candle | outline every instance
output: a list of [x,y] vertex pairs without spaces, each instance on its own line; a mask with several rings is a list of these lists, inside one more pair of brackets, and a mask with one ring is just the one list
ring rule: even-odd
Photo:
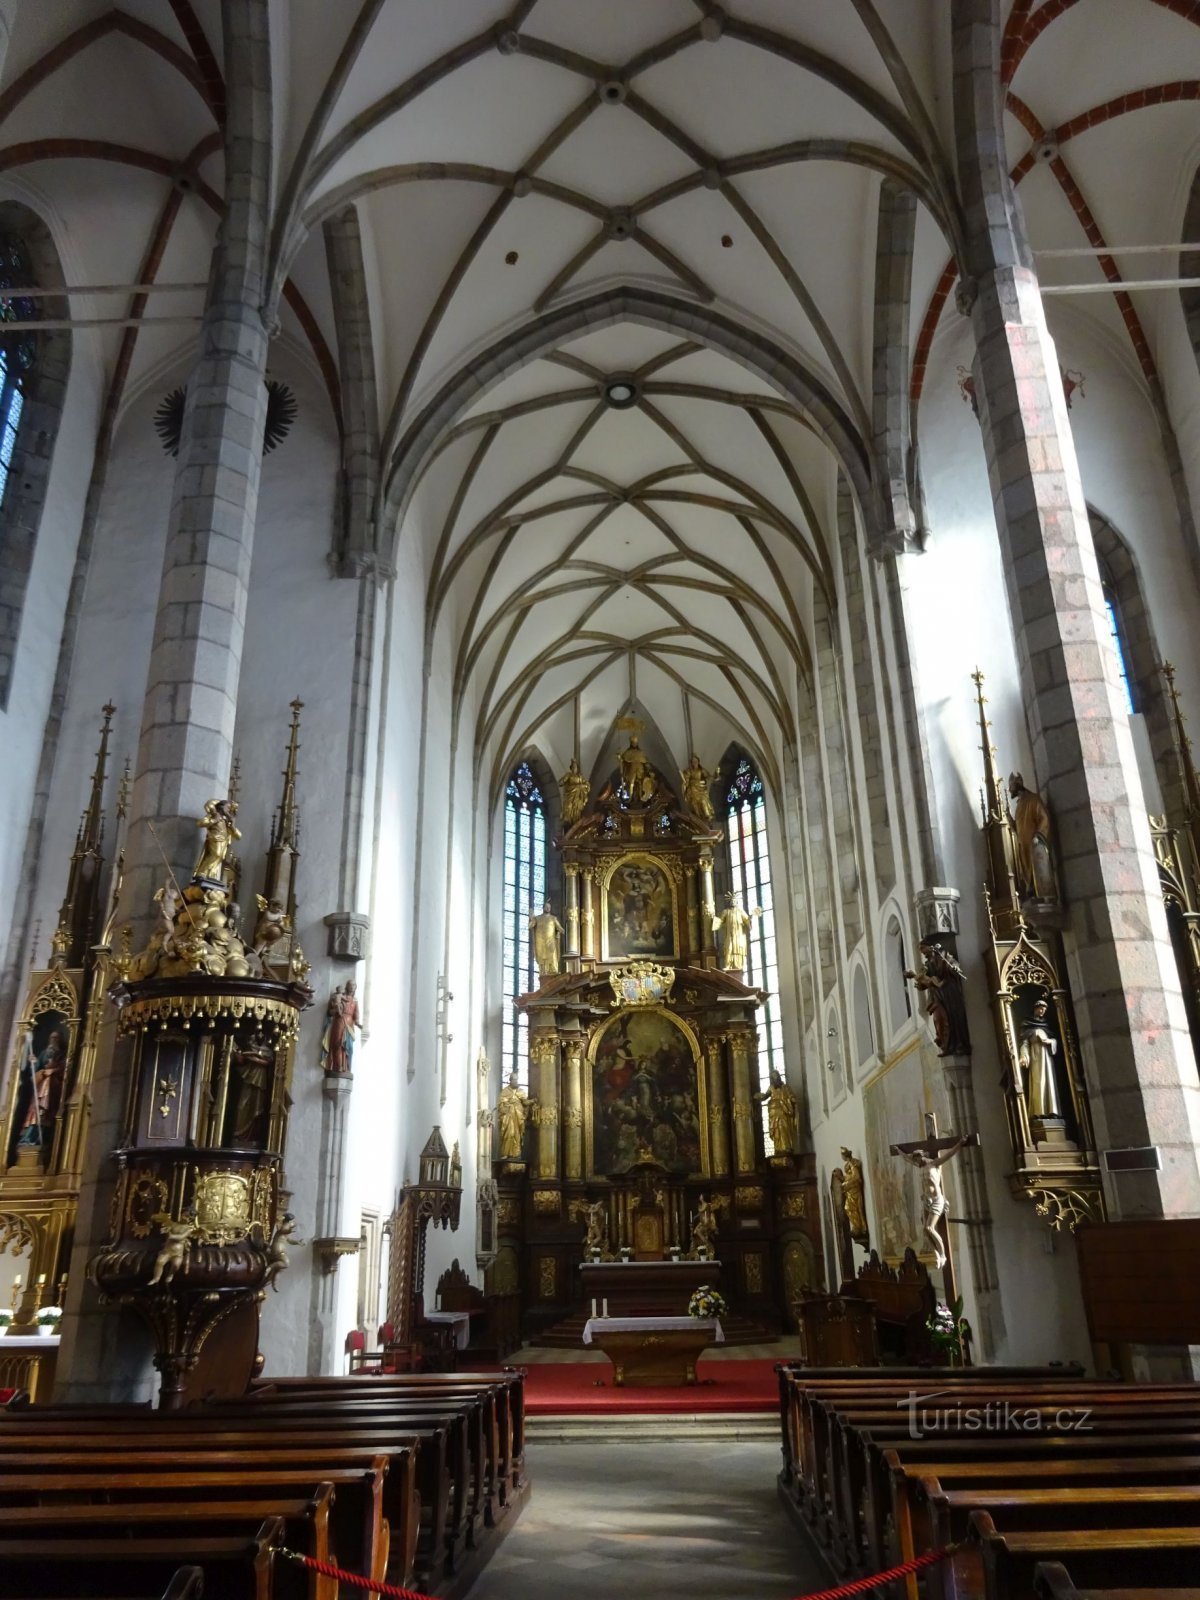
[[22,1284],[22,1278],[21,1274],[17,1274],[14,1280],[14,1289],[19,1289]]
[[594,1319],[597,1313],[597,1306],[595,1298],[592,1298],[591,1303],[591,1317]]
[[37,1282],[39,1287],[45,1285],[46,1279],[46,1274],[43,1273],[39,1275]]
[[608,1305],[607,1298],[604,1298],[602,1308],[602,1317],[606,1319],[608,1318]]

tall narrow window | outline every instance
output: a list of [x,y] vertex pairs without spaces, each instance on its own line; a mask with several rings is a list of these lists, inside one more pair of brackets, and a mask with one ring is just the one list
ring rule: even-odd
[[1119,609],[1113,583],[1105,567],[1101,564],[1102,591],[1112,639],[1117,659],[1124,700],[1129,713],[1133,715],[1136,711],[1128,667],[1128,654],[1123,636]]
[[0,235],[0,507],[4,500],[25,398],[24,393],[25,378],[33,362],[35,347],[33,335],[24,329],[5,334],[5,324],[31,321],[37,317],[37,304],[33,299],[12,296],[6,292],[13,288],[28,285],[30,281],[30,268],[25,250],[20,240],[10,235]]
[[546,818],[544,797],[529,763],[522,761],[513,772],[506,789],[504,827],[502,1046],[504,1077],[515,1070],[522,1088],[528,1088],[528,1017],[513,1010],[513,999],[537,986],[529,924],[533,911],[540,911],[545,895]]
[[760,1090],[768,1087],[772,1068],[785,1075],[779,1005],[777,948],[773,909],[773,893],[768,849],[765,795],[761,779],[747,757],[739,759],[725,796],[726,825],[731,887],[741,894],[743,906],[751,912],[760,907],[762,915],[752,919],[748,942],[747,982],[768,995],[758,1014],[759,1041],[758,1064]]

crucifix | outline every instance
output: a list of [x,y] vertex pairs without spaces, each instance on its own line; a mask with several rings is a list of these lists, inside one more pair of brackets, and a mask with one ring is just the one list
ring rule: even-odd
[[958,1297],[946,1210],[947,1202],[942,1179],[942,1166],[954,1157],[962,1148],[979,1145],[979,1135],[975,1133],[958,1137],[938,1136],[936,1115],[925,1113],[926,1138],[922,1141],[890,1145],[890,1153],[899,1156],[918,1169],[922,1176],[922,1225],[927,1242],[934,1254],[935,1266],[942,1269],[946,1304],[953,1309]]

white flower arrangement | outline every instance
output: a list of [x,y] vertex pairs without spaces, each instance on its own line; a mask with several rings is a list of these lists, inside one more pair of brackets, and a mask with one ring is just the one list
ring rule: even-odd
[[716,1319],[728,1313],[728,1306],[722,1295],[714,1288],[704,1284],[695,1290],[689,1301],[688,1308],[688,1315],[699,1320],[709,1320]]
[[36,1314],[36,1320],[39,1326],[49,1326],[56,1331],[63,1316],[63,1307],[50,1305],[40,1307]]

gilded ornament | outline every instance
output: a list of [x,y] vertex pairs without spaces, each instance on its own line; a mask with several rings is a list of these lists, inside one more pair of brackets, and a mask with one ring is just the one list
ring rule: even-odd
[[566,1107],[563,1113],[563,1124],[569,1128],[577,1128],[583,1125],[583,1116],[582,1109],[578,1107]]
[[552,1256],[541,1256],[539,1260],[539,1294],[542,1299],[553,1299],[556,1293],[557,1283],[557,1259]]
[[752,1295],[760,1295],[763,1291],[763,1256],[756,1252],[743,1255],[743,1269],[746,1292]]
[[560,1197],[557,1190],[533,1190],[532,1201],[535,1212],[545,1215],[557,1215],[560,1208]]
[[609,972],[608,977],[615,997],[611,1004],[613,1008],[625,1006],[661,1005],[669,1003],[675,976],[675,969],[644,961],[632,961]]
[[757,1186],[745,1186],[735,1189],[735,1204],[739,1210],[758,1210],[762,1208],[764,1201],[764,1192],[762,1188]]
[[556,1059],[558,1043],[558,1035],[552,1032],[543,1032],[532,1035],[529,1042],[528,1053],[530,1061],[539,1067],[548,1064]]
[[251,1215],[250,1183],[246,1175],[230,1172],[209,1172],[196,1177],[193,1196],[196,1228],[205,1236],[205,1242],[227,1244],[246,1235],[249,1230]]
[[742,1122],[747,1122],[751,1120],[751,1108],[749,1104],[736,1099],[732,1104],[732,1116],[735,1123]]
[[499,1226],[514,1226],[520,1221],[520,1209],[519,1202],[515,1199],[506,1197],[499,1200],[496,1207],[496,1218]]
[[783,1196],[781,1211],[784,1218],[797,1219],[807,1217],[807,1196],[803,1193],[794,1193]]
[[[157,1218],[165,1212],[169,1196],[168,1186],[161,1177],[154,1173],[142,1172],[129,1183],[125,1215],[125,1222],[128,1233],[135,1238],[143,1238],[149,1235]],[[113,1238],[118,1237],[118,1229],[113,1228]]]

